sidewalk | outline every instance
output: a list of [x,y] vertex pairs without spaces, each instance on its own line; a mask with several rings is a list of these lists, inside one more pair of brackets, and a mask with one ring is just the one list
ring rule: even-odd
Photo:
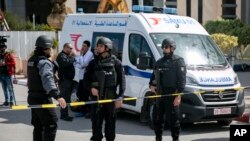
[[12,83],[19,85],[27,86],[27,78],[23,75],[16,75],[16,81],[17,79],[16,83],[15,81]]

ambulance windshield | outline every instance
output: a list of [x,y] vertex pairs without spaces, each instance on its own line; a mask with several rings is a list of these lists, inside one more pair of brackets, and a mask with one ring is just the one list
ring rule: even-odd
[[227,62],[225,57],[222,53],[218,48],[217,46],[209,36],[203,35],[188,34],[166,33],[152,33],[150,35],[154,43],[161,55],[163,55],[161,47],[161,44],[164,39],[167,38],[173,39],[176,43],[176,49],[174,53],[184,58],[186,64],[187,66],[214,67],[223,67],[223,68],[227,66]]

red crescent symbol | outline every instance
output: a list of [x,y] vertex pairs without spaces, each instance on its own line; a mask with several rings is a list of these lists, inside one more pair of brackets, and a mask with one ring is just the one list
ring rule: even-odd
[[80,34],[70,34],[71,39],[74,43],[75,50],[78,52],[81,50],[79,49],[78,49],[77,45],[79,37],[83,36]]
[[160,19],[161,18],[148,18],[152,20],[153,20],[153,25],[157,25],[159,23]]

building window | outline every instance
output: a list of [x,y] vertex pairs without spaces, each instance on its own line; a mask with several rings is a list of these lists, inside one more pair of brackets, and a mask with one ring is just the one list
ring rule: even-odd
[[166,0],[166,7],[175,8],[177,8],[177,0]]
[[237,5],[236,4],[236,0],[223,0],[222,7],[222,18],[227,19],[235,19],[237,18],[236,13],[236,9]]
[[203,15],[203,0],[198,0],[198,22],[201,23],[202,23],[203,17],[202,19]]
[[96,13],[98,8],[98,4],[101,2],[95,1],[89,1],[77,0],[77,9],[82,8],[83,9],[83,13]]
[[191,17],[191,0],[186,0],[186,15],[190,17]]

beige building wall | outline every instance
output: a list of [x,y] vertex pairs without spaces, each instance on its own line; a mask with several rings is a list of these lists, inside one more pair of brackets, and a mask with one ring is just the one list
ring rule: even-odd
[[[202,24],[205,24],[207,21],[212,20],[216,20],[221,19],[222,13],[222,0],[203,0],[203,7]],[[186,10],[187,10],[186,3],[187,5],[186,0],[179,0],[177,1],[178,15],[186,16],[187,15]],[[198,22],[198,0],[191,0],[191,17],[197,20]],[[241,18],[242,17],[241,12],[241,0],[236,0],[237,7],[236,8],[236,14],[237,18]]]
[[191,17],[197,20],[198,22],[198,0],[191,0]]
[[241,0],[236,0],[236,6],[237,4],[236,10],[236,14],[237,18],[241,18],[242,17],[241,14]]
[[217,19],[221,19],[222,11],[222,6],[221,8],[222,2],[222,0],[205,0],[207,1],[203,1],[203,23],[204,25],[207,21]]
[[76,13],[76,2],[77,4],[76,0],[67,0],[66,5],[68,7],[70,7],[73,13]]
[[129,9],[129,12],[132,12],[132,0],[126,0],[127,5]]
[[186,0],[178,0],[177,3],[178,15],[185,16],[187,15],[186,10],[187,10],[186,5]]

